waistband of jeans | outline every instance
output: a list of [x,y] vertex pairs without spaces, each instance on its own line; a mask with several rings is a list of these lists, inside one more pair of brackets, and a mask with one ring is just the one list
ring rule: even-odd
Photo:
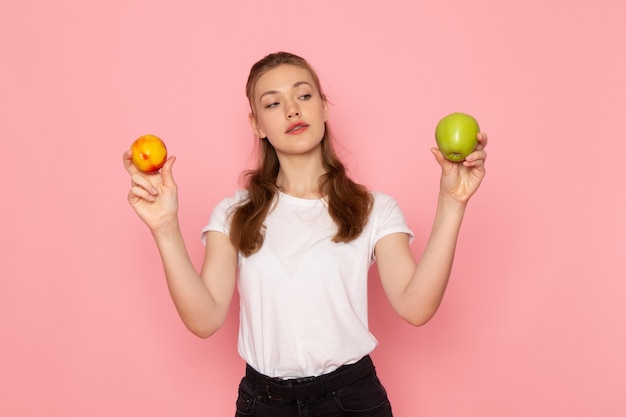
[[308,377],[293,379],[282,379],[269,377],[258,372],[249,365],[246,366],[246,380],[255,390],[265,393],[270,398],[288,400],[300,400],[325,396],[364,377],[375,369],[370,356],[366,355],[356,363],[342,366],[335,370],[329,373],[315,377]]

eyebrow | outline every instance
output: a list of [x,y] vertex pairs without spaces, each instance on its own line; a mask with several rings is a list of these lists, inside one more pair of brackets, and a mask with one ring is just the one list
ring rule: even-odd
[[[312,87],[311,84],[306,81],[299,81],[295,83],[294,83],[292,87],[292,89],[296,88],[302,85],[307,85],[311,87]],[[280,93],[276,90],[271,90],[265,92],[259,96],[259,100],[260,102],[262,98],[267,95],[275,94]]]

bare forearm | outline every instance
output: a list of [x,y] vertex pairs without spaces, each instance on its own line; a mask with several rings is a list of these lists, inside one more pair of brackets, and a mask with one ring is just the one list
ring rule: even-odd
[[434,315],[442,301],[448,282],[452,268],[457,241],[466,205],[440,197],[431,233],[423,254],[417,265],[416,269],[405,290],[405,296],[409,305],[414,306],[414,310],[409,321],[417,325],[424,324]]
[[152,233],[161,256],[169,292],[178,312],[186,327],[195,334],[201,337],[208,337],[220,327],[223,321],[216,303],[195,268],[189,256],[177,221],[170,225]]

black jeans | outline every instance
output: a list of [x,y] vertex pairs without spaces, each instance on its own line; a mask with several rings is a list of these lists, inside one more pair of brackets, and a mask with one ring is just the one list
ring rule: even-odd
[[343,366],[328,374],[316,377],[282,380],[268,377],[258,373],[249,366],[246,367],[246,376],[241,380],[236,406],[236,417],[344,417],[348,416],[373,417],[392,417],[391,407],[385,389],[379,381],[370,357],[366,356],[357,363]]

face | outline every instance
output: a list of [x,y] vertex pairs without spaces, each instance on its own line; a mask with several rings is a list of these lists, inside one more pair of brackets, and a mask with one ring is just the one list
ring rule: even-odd
[[261,138],[267,137],[279,155],[304,154],[318,149],[325,132],[325,124],[328,114],[328,104],[321,96],[310,73],[307,69],[292,65],[281,65],[268,71],[260,77],[256,83],[251,101],[253,113],[250,114],[250,123],[255,134]]

